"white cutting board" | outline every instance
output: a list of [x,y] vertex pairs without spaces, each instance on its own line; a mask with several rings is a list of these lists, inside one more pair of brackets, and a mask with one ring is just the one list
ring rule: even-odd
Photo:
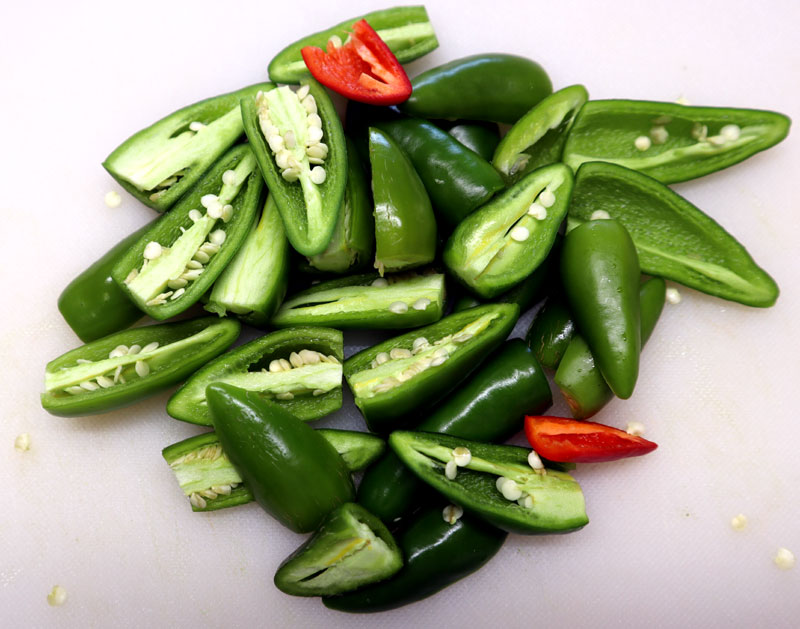
[[[326,610],[318,600],[283,596],[271,583],[276,566],[304,539],[283,529],[254,505],[208,514],[192,514],[160,454],[161,448],[199,431],[164,414],[166,394],[119,412],[83,419],[55,419],[39,408],[38,398],[45,362],[79,344],[56,310],[56,297],[69,280],[121,238],[154,216],[125,193],[121,208],[107,209],[102,195],[118,187],[100,167],[101,160],[129,134],[190,102],[265,79],[267,63],[284,45],[308,33],[380,6],[369,2],[233,3],[140,1],[133,3],[4,2],[0,14],[5,34],[0,41],[2,148],[0,152],[1,286],[0,355],[6,368],[0,403],[0,627],[286,626],[291,627],[655,626],[660,627],[797,626],[800,609],[800,567],[785,573],[771,564],[775,549],[784,545],[800,555],[800,425],[797,418],[799,326],[800,152],[796,129],[785,143],[739,166],[676,188],[724,225],[778,281],[783,293],[774,309],[752,309],[683,290],[683,303],[667,307],[644,354],[638,390],[630,401],[609,404],[598,420],[621,427],[637,419],[660,448],[647,458],[582,467],[576,474],[584,488],[591,522],[583,531],[564,536],[511,538],[487,567],[437,596],[410,607],[377,616],[349,616]],[[543,63],[557,87],[582,82],[594,98],[625,97],[671,101],[683,95],[696,104],[773,108],[800,120],[800,54],[796,34],[800,5],[791,0],[769,3],[675,0],[669,3],[560,2],[428,2],[441,48],[411,66],[410,75],[459,56],[488,51],[519,52]],[[352,407],[321,423],[327,426],[364,428]],[[69,597],[63,607],[49,608],[45,597],[56,583],[64,587]],[[12,448],[15,436],[29,431],[32,448],[22,455]],[[750,519],[746,531],[733,532],[728,521],[741,511]]]

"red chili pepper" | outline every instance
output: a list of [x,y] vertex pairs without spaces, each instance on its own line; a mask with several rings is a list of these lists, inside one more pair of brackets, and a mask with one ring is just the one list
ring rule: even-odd
[[544,458],[559,462],[602,462],[643,455],[657,448],[657,444],[640,437],[629,434],[621,430],[601,424],[558,417],[542,416],[525,416],[525,434],[533,449]]
[[336,92],[352,100],[375,105],[393,105],[401,103],[408,99],[412,91],[411,83],[403,68],[391,50],[366,21],[362,19],[354,24],[348,42],[337,47],[330,40],[327,45],[327,52],[316,46],[304,47],[301,52],[306,65],[315,79]]

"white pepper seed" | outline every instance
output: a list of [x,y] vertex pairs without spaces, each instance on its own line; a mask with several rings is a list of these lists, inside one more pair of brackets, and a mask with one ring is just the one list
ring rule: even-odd
[[529,238],[530,234],[529,230],[526,227],[518,225],[512,229],[510,233],[510,237],[515,241],[519,242],[523,242]]
[[298,368],[303,366],[304,362],[300,355],[295,352],[291,352],[289,357],[289,361],[293,367]]
[[668,287],[666,290],[665,297],[667,302],[674,305],[679,303],[683,300],[681,294],[677,288],[673,287]]
[[202,509],[206,508],[207,504],[205,500],[197,493],[192,493],[190,497],[190,503],[197,508]]
[[17,436],[14,442],[14,448],[19,452],[25,452],[29,450],[31,441],[29,433],[22,433]]
[[139,344],[134,344],[129,347],[128,351],[128,355],[134,355],[140,353],[142,348]]
[[80,383],[80,387],[87,391],[95,391],[99,389],[99,385],[93,382],[89,381],[85,381]]
[[160,243],[152,241],[146,245],[143,253],[143,257],[148,260],[153,260],[158,258],[162,253],[162,247]]
[[179,278],[168,280],[167,286],[171,289],[176,290],[184,287],[188,284],[187,280]]
[[317,364],[321,361],[318,353],[314,351],[306,349],[304,349],[299,352],[299,357],[303,360],[304,364],[308,364],[309,365],[313,364]]
[[47,601],[50,606],[60,606],[64,604],[67,598],[67,592],[63,587],[59,585],[55,585],[47,596]]
[[713,146],[718,146],[716,147],[722,146],[726,143],[726,139],[719,135],[715,135],[717,136],[712,136],[707,138],[707,142]]
[[777,551],[773,559],[776,566],[783,570],[789,570],[793,568],[796,562],[795,556],[788,548],[780,547]]
[[474,337],[474,334],[470,333],[462,333],[457,335],[453,338],[453,342],[458,343],[463,343],[469,340]]
[[546,219],[547,215],[547,209],[539,203],[535,202],[530,205],[527,214],[538,220],[542,220]]
[[412,353],[408,350],[404,348],[392,348],[389,354],[391,359],[399,359],[408,358],[412,357]]
[[327,150],[323,150],[320,144],[315,144],[307,149],[306,153],[310,160],[315,158],[323,160],[327,155]]
[[313,114],[308,114],[306,122],[307,122],[308,127],[317,127],[321,128],[322,122],[320,116],[315,113],[311,113]]
[[138,269],[134,268],[130,272],[126,277],[124,281],[126,285],[127,284],[130,284],[138,275]]
[[292,369],[292,365],[289,360],[285,359],[286,358],[280,358],[279,361],[283,371],[288,371]]
[[206,127],[207,126],[198,121],[194,121],[189,124],[189,129],[194,132],[198,132]]
[[635,436],[640,436],[644,434],[645,428],[642,423],[637,421],[629,422],[628,423],[626,428],[626,432],[630,435]]
[[534,505],[534,500],[533,496],[529,495],[524,495],[519,499],[518,498],[517,503],[524,508],[532,509]]
[[590,220],[607,220],[611,218],[610,214],[604,210],[595,210],[590,216]]
[[283,149],[284,149],[284,140],[281,135],[276,133],[270,136],[267,140],[270,148],[273,153],[277,153]]
[[442,514],[444,521],[452,525],[456,523],[463,515],[463,508],[457,505],[450,504],[444,508]]
[[514,480],[506,478],[500,489],[501,492],[504,497],[505,498],[510,501],[515,501],[519,499],[522,495],[522,491]]
[[538,200],[539,204],[546,208],[550,208],[554,204],[556,199],[554,194],[549,188],[545,188],[538,196]]
[[321,166],[317,165],[310,172],[309,179],[315,184],[320,185],[325,182],[326,178],[326,173],[325,169]]
[[471,453],[469,449],[465,447],[457,447],[453,449],[453,459],[457,466],[461,467],[465,467],[470,463],[472,458]]
[[201,197],[201,205],[207,209],[213,206],[218,204],[219,202],[218,196],[214,194],[206,194]]
[[302,99],[302,104],[305,109],[307,113],[317,113],[318,110],[314,96],[309,94],[309,95]]
[[114,358],[126,355],[128,354],[128,347],[125,345],[119,345],[110,352],[109,358]]
[[449,460],[445,466],[445,477],[450,480],[454,480],[457,476],[457,463],[453,460]]
[[332,35],[328,40],[328,45],[334,48],[341,48],[342,46],[342,42],[341,38],[337,35]]
[[195,209],[193,209],[189,211],[188,216],[192,222],[196,222],[202,218],[202,214],[199,210]]
[[278,373],[283,371],[283,368],[279,360],[272,360],[269,364],[269,372],[274,373]]
[[408,305],[404,302],[400,301],[396,301],[391,303],[388,308],[389,311],[396,314],[402,314],[408,311]]
[[181,297],[185,292],[185,288],[178,288],[170,298],[170,301],[174,301]]
[[436,367],[442,365],[448,358],[448,356],[442,356],[434,358],[433,358],[430,363],[431,368],[432,367]]
[[669,134],[665,127],[661,126],[656,126],[650,129],[650,137],[655,144],[663,144],[668,140]]
[[693,126],[691,132],[691,136],[699,142],[705,141],[707,137],[708,131],[707,125],[704,125],[696,121]]
[[79,386],[71,386],[64,389],[66,393],[73,395],[83,394],[86,390]]
[[645,151],[650,148],[652,143],[649,137],[645,136],[639,136],[635,139],[634,144],[635,148],[640,151]]
[[288,182],[295,182],[299,177],[299,171],[292,168],[287,168],[281,173],[284,180]]
[[738,125],[734,124],[729,124],[722,127],[719,133],[722,138],[727,141],[735,141],[739,139],[741,133],[741,129]]
[[141,353],[148,353],[154,351],[159,347],[159,343],[154,341],[146,345],[142,348]]
[[307,144],[312,145],[316,144],[322,140],[323,136],[323,132],[321,128],[316,126],[309,126],[307,134]]
[[293,130],[287,130],[284,136],[284,143],[287,149],[291,149],[295,148],[296,144],[296,138],[295,134]]
[[323,389],[314,389],[312,393],[313,396],[316,397],[323,395],[326,393]]
[[387,280],[384,278],[376,278],[371,284],[371,286],[376,287],[386,287],[389,285]]
[[104,197],[104,201],[107,207],[112,208],[116,208],[120,206],[122,200],[120,195],[117,191],[113,190],[106,193]]
[[531,450],[527,458],[529,466],[534,470],[544,470],[544,465],[540,458],[535,450]]
[[135,362],[135,369],[136,373],[140,378],[144,378],[150,373],[150,369],[149,365],[144,361],[140,360]]
[[423,297],[418,299],[412,304],[412,308],[419,311],[424,311],[431,304],[431,300]]
[[296,97],[301,101],[308,95],[309,91],[310,90],[309,85],[302,85],[295,93]]
[[740,513],[733,517],[730,523],[731,527],[735,530],[740,531],[746,528],[747,524],[747,519],[745,515]]
[[222,220],[227,223],[231,220],[233,212],[233,207],[231,204],[227,204],[222,207],[221,216]]
[[101,388],[108,388],[114,385],[113,379],[101,375],[96,378],[96,381]]
[[277,400],[290,400],[294,399],[294,395],[290,392],[283,392],[285,393],[280,393],[275,396]]
[[412,351],[420,350],[420,349],[425,347],[429,345],[428,340],[424,337],[417,337],[413,342],[412,347]]
[[231,170],[226,170],[222,176],[222,181],[224,185],[232,186],[236,184],[237,178],[235,171]]
[[378,365],[384,364],[390,360],[390,355],[385,352],[381,352],[376,355],[375,360]]

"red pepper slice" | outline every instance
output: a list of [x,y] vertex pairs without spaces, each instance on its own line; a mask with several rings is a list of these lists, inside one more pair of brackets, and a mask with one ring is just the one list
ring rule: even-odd
[[544,416],[525,416],[525,434],[533,449],[544,458],[559,462],[602,462],[643,455],[657,448],[657,444],[648,440],[602,424],[558,417]]
[[393,105],[401,103],[408,99],[412,91],[411,83],[403,68],[391,50],[366,21],[362,19],[353,24],[351,34],[346,44],[337,47],[330,40],[327,44],[327,52],[316,46],[309,46],[302,48],[301,53],[306,65],[315,79],[332,90],[352,100],[375,105]]

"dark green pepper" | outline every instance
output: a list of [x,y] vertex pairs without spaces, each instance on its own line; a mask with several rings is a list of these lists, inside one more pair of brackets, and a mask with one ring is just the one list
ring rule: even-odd
[[631,396],[637,379],[641,344],[639,293],[640,272],[636,249],[628,233],[621,223],[615,220],[595,220],[581,225],[568,233],[564,241],[561,262],[561,275],[565,294],[578,331],[584,338],[591,349],[599,369],[614,394],[624,399]]
[[167,413],[174,418],[196,424],[211,425],[212,419],[206,396],[206,386],[218,382],[226,383],[254,392],[259,396],[274,402],[304,421],[316,420],[339,409],[342,404],[342,377],[343,341],[341,331],[323,327],[297,327],[267,334],[218,357],[196,372],[170,399],[167,405]]
[[298,325],[324,325],[344,329],[387,329],[410,328],[432,323],[440,319],[443,313],[445,286],[443,274],[400,276],[381,278],[376,274],[365,274],[323,282],[288,298],[273,318],[272,325],[279,327]]
[[458,59],[425,71],[412,80],[412,95],[400,108],[408,114],[423,118],[455,118],[483,120],[513,124],[531,108],[552,92],[552,84],[547,74],[539,64],[527,58],[506,54],[479,54]]
[[451,272],[464,284],[483,298],[492,298],[506,291],[527,277],[544,261],[555,242],[561,223],[566,214],[572,187],[572,177],[569,169],[562,164],[554,164],[534,171],[462,221],[450,237],[443,252],[443,261]]
[[231,260],[251,230],[262,200],[263,183],[252,152],[246,144],[232,149],[217,162],[172,210],[150,226],[112,270],[112,277],[138,307],[156,320],[165,320],[186,310],[200,299]]
[[374,265],[383,276],[384,270],[393,271],[406,270],[432,262],[436,252],[436,222],[428,195],[422,181],[404,152],[388,135],[376,128],[369,128],[369,151],[372,176],[372,187],[374,202],[376,253]]
[[346,40],[354,23],[362,19],[366,20],[395,55],[400,63],[407,63],[424,55],[438,47],[438,42],[424,6],[400,6],[392,8],[376,11],[358,17],[354,17],[324,31],[315,33],[289,45],[278,53],[271,61],[268,69],[271,80],[281,83],[296,83],[309,73],[301,54],[302,47],[315,46],[325,50],[330,39],[336,37],[342,42]]
[[479,155],[487,161],[491,161],[495,151],[500,141],[500,136],[496,124],[477,121],[463,121],[447,129],[450,134],[462,144]]
[[[575,335],[568,344],[553,379],[569,404],[573,416],[577,419],[587,419],[596,413],[613,398],[613,394],[596,365],[591,350],[580,335]],[[652,278],[641,285],[639,293],[642,346],[648,340],[662,311],[665,299],[665,284],[662,278]]]
[[327,596],[341,594],[389,578],[402,568],[403,562],[400,550],[391,534],[379,519],[357,504],[348,503],[331,512],[314,535],[283,562],[275,574],[274,581],[277,588],[288,594],[299,596]]
[[526,342],[535,353],[542,366],[555,370],[558,366],[574,334],[574,324],[569,310],[560,295],[549,296],[543,307],[536,313],[526,334]]
[[239,110],[239,103],[242,98],[254,95],[260,90],[271,89],[273,84],[261,83],[199,102],[177,111],[133,135],[112,152],[102,165],[120,185],[143,203],[160,212],[166,211],[199,180],[209,167],[225,153],[243,133],[242,119]]
[[354,489],[347,466],[331,444],[325,438],[278,405],[264,399],[257,394],[226,384],[211,384],[207,390],[207,397],[217,435],[224,451],[250,488],[256,501],[271,515],[293,531],[300,533],[309,532],[317,528],[332,510],[354,498]]
[[[552,404],[552,396],[548,382],[532,351],[519,339],[513,339],[504,343],[479,369],[415,429],[420,431],[441,433],[478,441],[501,442],[521,431],[523,415],[540,415]],[[358,502],[388,523],[392,523],[407,513],[415,503],[420,490],[420,483],[395,454],[390,452],[385,455],[366,472],[358,489]]]
[[58,308],[67,323],[82,341],[86,343],[129,327],[145,315],[117,285],[111,276],[113,267],[150,226],[147,224],[118,243],[90,266],[71,281],[58,297]]
[[[430,433],[394,431],[389,438],[389,446],[416,476],[465,510],[504,530],[520,534],[563,532],[574,530],[588,524],[582,492],[577,482],[567,473],[541,467],[533,468],[531,462],[531,450],[514,446],[491,445],[446,435]],[[537,456],[533,461],[540,463]]]
[[398,542],[405,559],[404,567],[391,579],[339,596],[322,598],[324,605],[330,609],[353,613],[367,613],[385,611],[416,602],[431,596],[481,568],[500,550],[507,536],[506,532],[492,527],[467,514],[451,523],[452,517],[445,519],[441,504],[423,511],[398,537]]
[[296,91],[288,86],[267,90],[241,100],[241,115],[245,131],[254,151],[260,169],[282,217],[287,236],[294,249],[306,256],[314,256],[326,250],[336,226],[346,186],[348,168],[345,139],[339,117],[326,90],[313,79],[307,77]]
[[606,161],[640,171],[664,183],[671,183],[689,180],[726,168],[778,143],[787,136],[790,124],[789,117],[770,111],[708,107],[691,107],[673,103],[627,100],[600,100],[588,102],[580,112],[570,132],[564,148],[563,161],[575,171],[584,162]]
[[183,322],[142,327],[116,333],[70,351],[48,363],[45,372],[45,391],[41,396],[42,407],[52,414],[67,417],[102,413],[128,405],[157,393],[181,381],[211,359],[221,353],[235,341],[240,331],[240,324],[234,320],[221,320],[215,317],[206,317]]
[[657,181],[633,170],[612,164],[596,162],[584,165],[579,170],[568,216],[568,230],[597,216],[595,212],[617,219],[625,226],[637,248],[642,272],[673,280],[705,293],[751,306],[768,307],[775,303],[780,291],[773,279],[755,263],[744,247],[715,221],[685,199]]
[[506,338],[517,320],[519,308],[512,304],[490,304],[453,314],[432,325],[398,336],[366,349],[349,358],[344,364],[344,373],[359,408],[371,430],[382,433],[411,418],[409,414],[432,404],[443,398],[462,380],[495,348]]

